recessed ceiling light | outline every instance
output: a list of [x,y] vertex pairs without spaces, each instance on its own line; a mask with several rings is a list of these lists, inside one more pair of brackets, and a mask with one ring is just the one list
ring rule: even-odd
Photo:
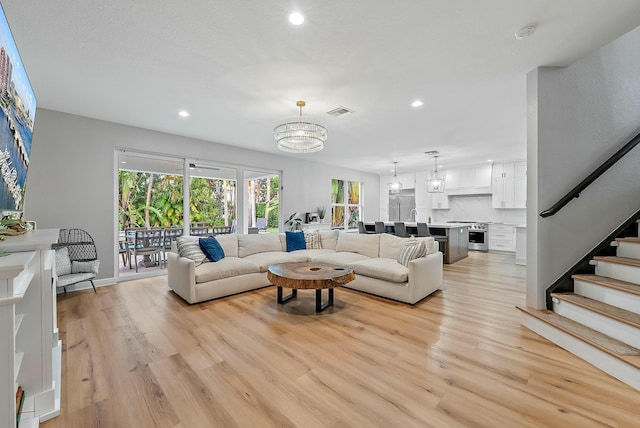
[[492,161],[494,160],[491,159],[487,160],[487,162],[494,162]]
[[183,118],[189,117],[190,116],[189,112],[185,111],[186,110],[182,110],[178,112],[178,115]]
[[305,21],[305,17],[300,12],[294,11],[289,14],[288,19],[291,24],[295,26],[299,26],[303,24]]
[[420,100],[416,100],[411,103],[411,106],[415,108],[420,107],[424,105],[424,102]]
[[526,38],[532,36],[535,31],[536,27],[532,25],[528,26],[526,26],[521,28],[515,32],[515,38],[518,40],[522,40]]
[[121,161],[121,164],[125,164],[128,162],[126,161]]

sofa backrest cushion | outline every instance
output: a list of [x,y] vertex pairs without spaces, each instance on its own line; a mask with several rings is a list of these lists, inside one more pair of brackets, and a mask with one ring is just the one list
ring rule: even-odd
[[263,234],[242,234],[238,235],[238,256],[242,258],[250,255],[264,252],[279,251],[283,251],[282,245],[280,241],[279,234],[273,233],[265,233]]
[[380,240],[379,257],[384,258],[397,259],[401,249],[407,240],[407,238],[403,238],[390,234],[386,233],[382,233],[380,236]]
[[437,241],[432,237],[418,237],[414,239],[416,239],[419,241],[424,242],[426,247],[426,255],[424,256],[436,253],[439,251],[439,245]]
[[231,234],[224,234],[216,235],[215,237],[218,242],[222,248],[226,257],[238,257],[238,234],[233,233]]
[[336,252],[351,252],[361,254],[370,257],[378,257],[379,253],[380,238],[380,234],[362,234],[341,232],[339,233],[336,248]]
[[336,250],[337,242],[339,234],[339,230],[319,230],[320,234],[321,248],[326,249]]

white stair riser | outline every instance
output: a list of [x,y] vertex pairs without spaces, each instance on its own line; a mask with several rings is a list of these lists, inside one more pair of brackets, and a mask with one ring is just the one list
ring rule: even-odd
[[586,343],[560,330],[549,324],[522,312],[521,324],[526,327],[598,368],[621,381],[640,391],[640,370],[633,367],[601,350]]
[[604,286],[581,280],[574,280],[574,293],[614,306],[636,313],[640,312],[640,296]]
[[596,265],[595,272],[597,275],[604,276],[629,282],[640,284],[640,268],[632,266],[606,262],[607,261],[598,260]]
[[616,339],[636,348],[640,349],[640,329],[592,311],[588,309],[578,306],[566,301],[560,301],[559,303],[553,302],[553,312],[582,324],[608,336]]
[[617,252],[617,256],[631,258],[640,259],[640,243],[622,242],[618,242]]

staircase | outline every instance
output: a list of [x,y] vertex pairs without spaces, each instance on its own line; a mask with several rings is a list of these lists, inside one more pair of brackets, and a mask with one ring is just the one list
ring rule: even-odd
[[616,248],[616,256],[594,256],[588,264],[595,266],[595,274],[577,274],[570,276],[573,280],[573,292],[551,292],[552,311],[517,307],[522,313],[522,324],[532,330],[634,388],[640,390],[640,220],[636,220],[638,236],[616,238],[610,245]]

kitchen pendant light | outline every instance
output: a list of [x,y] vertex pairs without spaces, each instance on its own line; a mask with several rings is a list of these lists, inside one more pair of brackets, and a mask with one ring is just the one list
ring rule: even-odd
[[439,157],[438,153],[433,155],[435,162],[435,170],[433,175],[427,182],[427,189],[428,193],[444,193],[444,187],[445,183],[444,179],[440,179],[438,175],[437,158]]
[[396,194],[401,192],[403,186],[399,179],[397,175],[397,163],[399,162],[394,162],[394,175],[391,182],[388,184],[390,193]]

